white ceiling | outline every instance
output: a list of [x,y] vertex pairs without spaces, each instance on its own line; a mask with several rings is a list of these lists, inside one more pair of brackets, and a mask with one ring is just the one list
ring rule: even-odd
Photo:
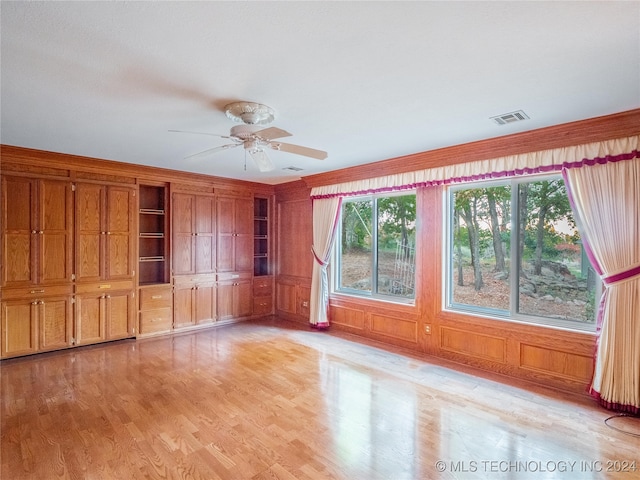
[[[275,184],[317,173],[443,147],[638,108],[640,98],[640,1],[571,2],[241,2],[14,2],[1,1],[1,143],[6,144]],[[294,134],[285,141],[327,151],[328,159],[321,161],[282,152],[268,152],[278,169],[262,174],[249,160],[245,171],[242,147],[221,152],[207,158],[184,160],[185,156],[228,142],[215,137],[170,133],[170,129],[227,134],[234,124],[224,115],[223,106],[237,99],[263,103],[275,108],[276,120],[271,124]],[[489,117],[522,109],[531,119],[499,127]],[[282,169],[291,166],[304,169],[297,173]]]

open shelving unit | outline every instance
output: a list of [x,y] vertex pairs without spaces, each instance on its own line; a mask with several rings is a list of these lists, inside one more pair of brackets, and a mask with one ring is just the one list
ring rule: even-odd
[[269,203],[268,198],[254,197],[254,276],[265,276],[270,275],[269,240]]
[[168,274],[169,270],[167,253],[168,249],[166,203],[166,186],[139,185],[139,285],[165,284],[169,282]]

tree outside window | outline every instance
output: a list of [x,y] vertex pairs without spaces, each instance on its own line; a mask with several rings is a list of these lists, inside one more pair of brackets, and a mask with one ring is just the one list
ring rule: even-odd
[[337,290],[342,292],[383,298],[410,299],[415,298],[415,246],[416,194],[406,195],[360,197],[344,200],[342,206],[340,232],[337,244]]
[[568,200],[566,188],[562,179],[556,176],[532,181],[508,181],[481,186],[450,189],[448,292],[447,308],[481,312],[521,320],[593,331],[595,322],[595,300],[599,286],[594,273],[586,259]]

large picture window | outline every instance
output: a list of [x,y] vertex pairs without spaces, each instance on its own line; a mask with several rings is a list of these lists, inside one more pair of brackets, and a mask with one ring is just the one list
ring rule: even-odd
[[478,184],[450,188],[448,203],[448,223],[447,308],[487,314],[525,321],[582,330],[595,330],[596,299],[599,295],[599,280],[587,260],[569,203],[566,188],[561,177],[554,176],[514,180],[488,184]]
[[346,293],[399,300],[412,301],[415,297],[416,195],[413,193],[400,195],[345,198],[342,203],[340,228],[336,242],[336,257],[335,290]]

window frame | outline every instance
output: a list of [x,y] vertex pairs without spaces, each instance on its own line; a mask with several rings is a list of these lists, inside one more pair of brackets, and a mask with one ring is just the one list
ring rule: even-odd
[[[596,334],[597,318],[591,323],[553,318],[519,312],[519,293],[519,250],[513,239],[518,239],[520,232],[518,191],[521,184],[539,181],[563,179],[561,175],[556,173],[552,174],[545,173],[505,178],[494,180],[480,181],[450,185],[444,190],[443,233],[444,246],[442,283],[443,287],[443,310],[449,312],[470,314],[475,316],[530,325],[557,328],[565,330]],[[509,306],[508,310],[457,303],[453,301],[454,263],[453,248],[454,244],[453,239],[454,230],[453,221],[453,196],[455,192],[479,188],[486,188],[504,186],[511,186],[511,210],[516,213],[511,215],[510,224],[510,235]],[[602,292],[602,282],[596,275],[595,289],[596,307]]]
[[[395,192],[376,193],[345,197],[341,205],[332,256],[333,260],[330,265],[331,293],[365,299],[412,306],[416,304],[417,289],[414,287],[414,293],[412,298],[382,294],[375,291],[378,280],[378,209],[377,200],[381,198],[388,198],[398,196],[414,195],[416,199],[416,216],[415,221],[417,225],[419,215],[418,208],[418,190],[414,188]],[[372,229],[376,234],[372,232],[371,273],[371,292],[341,286],[340,282],[341,264],[341,243],[343,227],[342,219],[344,206],[351,201],[372,200],[372,223],[376,228]],[[418,230],[416,225],[414,249],[417,253],[418,247]],[[417,258],[414,270],[414,286],[417,272]]]

